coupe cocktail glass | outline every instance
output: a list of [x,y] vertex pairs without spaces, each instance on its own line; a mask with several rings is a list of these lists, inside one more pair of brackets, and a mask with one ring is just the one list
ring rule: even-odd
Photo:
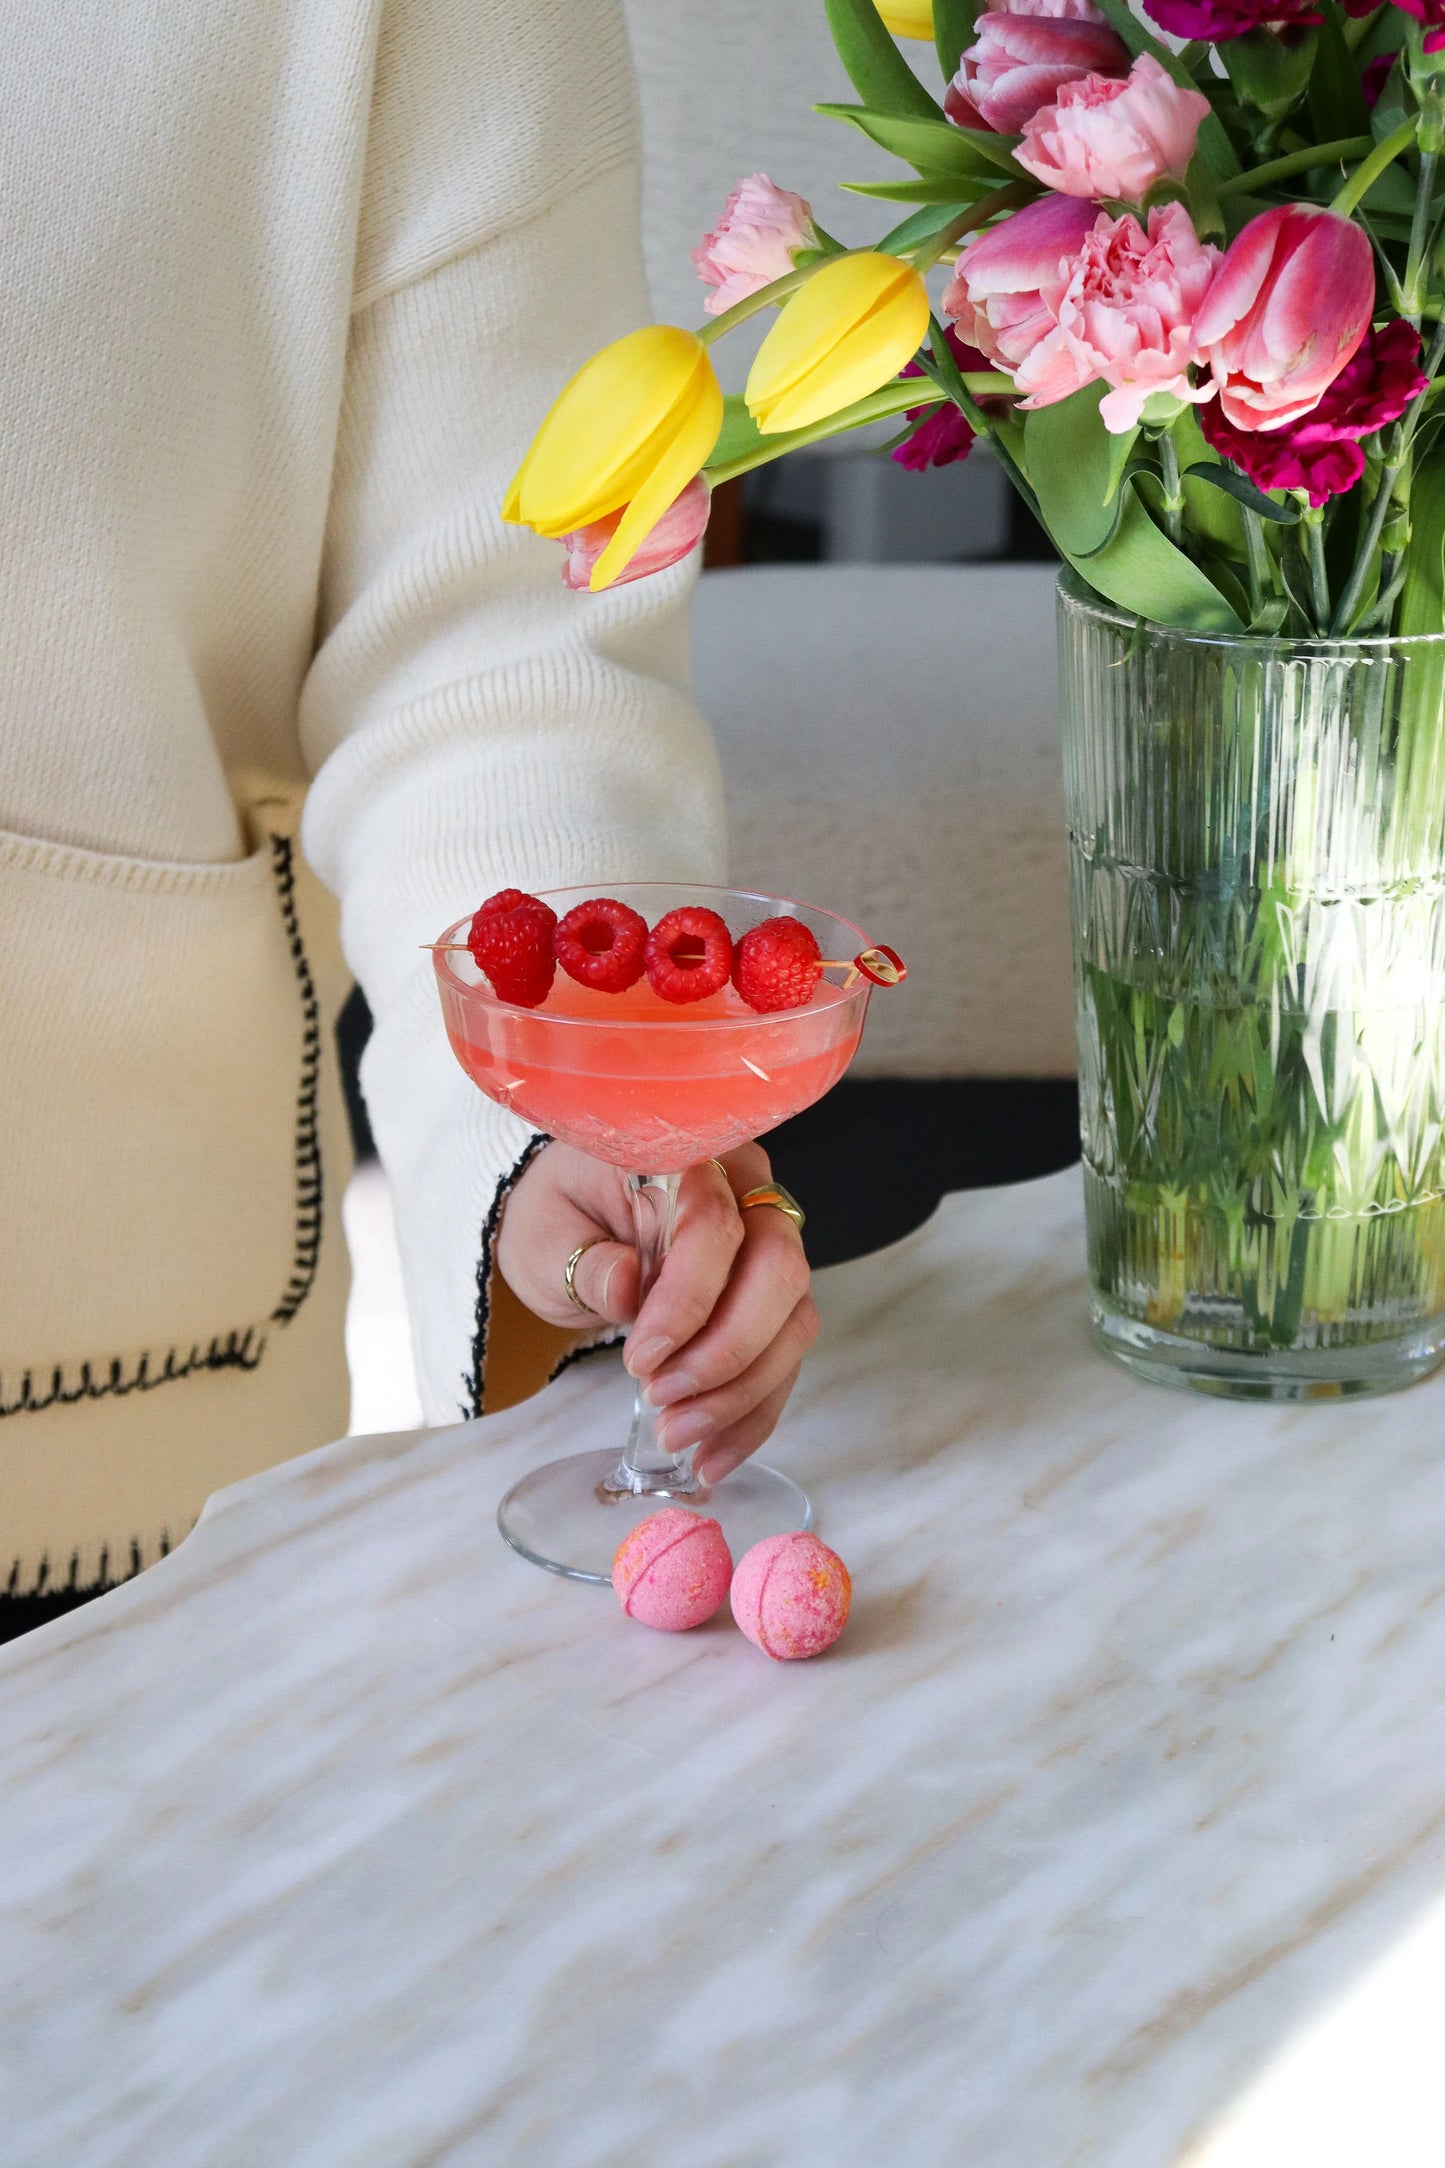
[[[644,980],[624,994],[596,993],[559,972],[544,1005],[530,1011],[498,1000],[465,947],[469,920],[444,933],[434,956],[446,1029],[461,1066],[486,1094],[547,1133],[623,1170],[632,1201],[643,1300],[654,1282],[672,1238],[681,1171],[763,1134],[823,1096],[847,1069],[862,1032],[871,985],[864,975],[843,986],[824,974],[807,1006],[763,1015],[746,1006],[731,987],[689,1006],[665,1003]],[[548,1570],[586,1581],[607,1582],[616,1548],[635,1523],[672,1502],[698,1506],[720,1522],[735,1558],[765,1536],[810,1525],[811,1509],[803,1490],[781,1473],[751,1459],[711,1489],[692,1470],[692,1451],[672,1455],[656,1443],[653,1414],[639,1391],[626,1447],[577,1455],[540,1466],[509,1491],[498,1512],[500,1531],[516,1550]],[[784,900],[730,890],[636,882],[605,888],[652,924],[687,903],[718,911],[735,937],[770,916],[795,916],[811,929],[825,958],[850,958],[866,945],[860,931],[843,918]],[[559,916],[601,892],[596,886],[548,891],[543,898]]]

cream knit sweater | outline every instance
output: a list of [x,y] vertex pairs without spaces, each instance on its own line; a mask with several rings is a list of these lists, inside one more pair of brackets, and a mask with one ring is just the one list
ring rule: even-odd
[[717,875],[722,845],[714,755],[687,696],[683,572],[590,600],[561,590],[557,549],[499,524],[504,485],[554,391],[585,354],[646,315],[635,237],[635,95],[613,0],[9,0],[0,17],[0,1242],[0,1590],[114,1579],[184,1535],[210,1490],[344,1429],[342,1139],[331,1024],[346,984],[335,928],[378,1018],[364,1088],[395,1192],[428,1418],[455,1421],[479,1400],[487,1217],[528,1133],[477,1095],[446,1049],[423,942],[500,885]]

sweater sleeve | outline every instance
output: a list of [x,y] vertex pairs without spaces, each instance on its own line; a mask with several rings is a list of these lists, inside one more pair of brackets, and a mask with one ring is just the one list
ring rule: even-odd
[[[496,889],[641,879],[717,879],[722,865],[721,795],[712,744],[687,694],[686,567],[594,598],[562,589],[558,547],[501,524],[503,492],[549,402],[586,355],[648,317],[637,243],[634,101],[622,27],[607,0],[535,0],[478,10],[467,0],[409,0],[417,38],[383,30],[315,654],[301,701],[302,743],[313,774],[303,833],[308,858],[341,899],[343,948],[376,1018],[361,1081],[393,1192],[424,1408],[433,1423],[479,1412],[486,1378],[526,1372],[529,1351],[494,1344],[548,1333],[511,1301],[491,1302],[491,1246],[501,1201],[537,1142],[523,1123],[485,1099],[457,1067],[443,1034],[431,963],[418,948]],[[534,1383],[567,1345],[560,1334],[533,1353]],[[587,55],[586,90],[567,76],[579,40]]]

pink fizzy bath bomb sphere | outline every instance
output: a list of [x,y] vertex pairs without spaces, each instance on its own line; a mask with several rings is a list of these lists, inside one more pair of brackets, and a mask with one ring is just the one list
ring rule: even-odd
[[668,1633],[690,1630],[713,1616],[726,1599],[733,1569],[731,1555],[718,1522],[686,1509],[674,1507],[659,1511],[638,1524],[617,1548],[611,1582],[626,1615]]
[[780,1660],[809,1659],[835,1643],[847,1623],[851,1602],[851,1578],[842,1560],[813,1534],[797,1531],[770,1537],[752,1547],[739,1562],[731,1583],[731,1606],[736,1623],[749,1640],[771,1657]]

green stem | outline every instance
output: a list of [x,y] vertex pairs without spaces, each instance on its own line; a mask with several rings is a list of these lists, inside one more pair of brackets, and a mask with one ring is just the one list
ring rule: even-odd
[[1338,636],[1344,633],[1355,615],[1386,521],[1395,484],[1407,453],[1407,447],[1402,443],[1393,458],[1384,467],[1358,554],[1330,624],[1331,633]]
[[1413,118],[1404,122],[1381,142],[1357,168],[1332,201],[1328,208],[1339,216],[1349,216],[1374,184],[1396,159],[1414,147],[1417,140],[1417,119]]
[[[750,450],[729,461],[704,468],[709,483],[715,487],[803,447],[909,411],[942,403],[950,394],[941,386],[914,379],[887,385],[853,405],[804,428],[767,436]],[[960,381],[981,397],[1013,393],[1012,381],[999,372],[971,372]]]
[[1330,601],[1324,549],[1323,510],[1308,509],[1303,513],[1301,522],[1305,535],[1316,629],[1323,634],[1330,624]]
[[811,264],[800,268],[796,268],[709,321],[698,330],[697,335],[705,347],[764,309],[779,303],[807,282],[819,266]]
[[1422,151],[1419,162],[1419,171],[1405,276],[1403,286],[1409,320],[1418,329],[1423,309],[1425,257],[1437,154],[1432,151]]
[[1256,617],[1263,606],[1267,591],[1273,584],[1270,572],[1270,561],[1260,515],[1241,505],[1241,511],[1245,540],[1252,609]]
[[929,324],[929,351],[920,351],[917,360],[926,377],[938,385],[959,409],[976,433],[990,443],[1006,475],[1035,517],[1043,523],[1036,493],[998,431],[976,403],[970,388],[971,380],[961,375],[941,323],[931,313]]
[[930,269],[957,241],[986,224],[996,215],[1024,204],[1040,193],[1037,184],[1027,181],[1011,182],[984,197],[952,220],[928,240],[903,253],[909,255],[920,272]]
[[[1384,465],[1363,541],[1332,622],[1331,631],[1338,634],[1348,628],[1357,611],[1374,554],[1382,536],[1396,482],[1409,455],[1412,440],[1421,418],[1429,387],[1418,397],[1395,432],[1391,459]],[[1424,374],[1432,381],[1445,358],[1445,316],[1438,324],[1424,363]]]
[[1178,547],[1182,541],[1183,495],[1177,451],[1171,434],[1166,430],[1156,440],[1160,462],[1163,487],[1163,509],[1165,529],[1169,539]]
[[1374,147],[1372,137],[1357,136],[1329,142],[1284,155],[1254,169],[1217,184],[1217,192],[1222,197],[1251,193],[1315,168],[1367,157]]

